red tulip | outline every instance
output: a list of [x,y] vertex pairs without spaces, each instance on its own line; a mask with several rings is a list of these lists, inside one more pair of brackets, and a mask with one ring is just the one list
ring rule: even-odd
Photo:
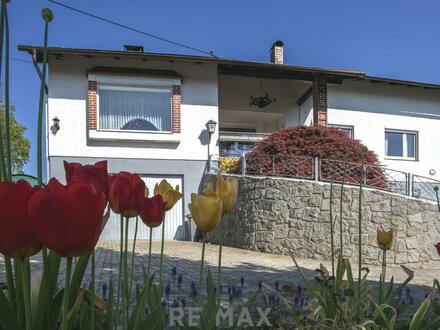
[[28,257],[36,254],[42,249],[42,245],[38,239],[32,227],[31,221],[27,211],[27,206],[32,196],[37,190],[37,188],[32,188],[30,184],[23,180],[16,182],[4,182],[0,183],[0,253],[9,257]]
[[98,162],[93,165],[83,165],[79,163],[70,163],[64,160],[64,165],[66,176],[66,181],[68,185],[75,182],[84,182],[94,184],[96,191],[101,192],[107,193],[108,176],[107,165],[107,161],[102,161]]
[[160,226],[164,220],[166,203],[163,199],[161,195],[156,195],[151,198],[145,197],[143,202],[143,206],[141,211],[140,216],[142,220],[148,227],[152,228]]
[[31,199],[28,208],[33,227],[40,241],[47,247],[63,257],[79,256],[84,255],[93,250],[105,223],[105,218],[103,215],[106,204],[106,198],[104,192],[97,192],[93,185],[82,182],[76,182],[72,184],[64,186],[57,180],[53,178],[49,182],[47,186],[35,193]]
[[440,242],[434,245],[435,249],[436,248],[439,255],[440,257]]
[[144,182],[139,175],[126,172],[120,172],[109,177],[109,191],[108,196],[111,209],[116,213],[128,218],[137,216],[141,211],[144,198],[146,194],[146,188]]

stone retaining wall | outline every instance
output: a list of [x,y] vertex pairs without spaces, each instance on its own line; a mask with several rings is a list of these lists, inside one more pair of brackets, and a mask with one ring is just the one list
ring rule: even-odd
[[[330,259],[330,184],[319,183],[289,179],[242,176],[237,176],[239,183],[239,189],[237,205],[225,219],[225,245],[278,254],[288,254],[291,249],[296,256],[309,258]],[[440,259],[433,245],[440,241],[440,216],[437,205],[403,196],[376,190],[364,189],[363,193],[362,218],[364,258],[363,262],[370,264],[380,264],[381,254],[376,243],[376,230],[379,226],[385,229],[393,228],[395,238],[392,250],[387,253],[388,264],[404,264],[413,268],[440,268]],[[358,223],[358,205],[359,187],[344,187],[343,202],[342,208],[344,256],[357,261]],[[339,248],[339,236],[340,185],[334,185],[333,212],[335,223],[335,245]],[[217,242],[217,232],[208,233],[208,241]],[[213,181],[214,175],[208,173],[206,180]]]

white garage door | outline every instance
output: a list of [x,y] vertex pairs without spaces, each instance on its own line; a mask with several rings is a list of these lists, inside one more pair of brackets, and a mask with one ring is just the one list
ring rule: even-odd
[[[165,239],[170,240],[176,239],[181,240],[185,239],[185,231],[183,217],[183,202],[181,198],[170,211],[166,212],[166,216],[164,221],[165,229]],[[101,240],[120,240],[120,215],[112,213],[105,228],[101,236]],[[162,179],[166,179],[174,188],[178,184],[182,193],[183,189],[182,182],[182,177],[147,176],[142,176],[143,179],[150,192],[149,197],[153,196],[155,184],[160,182]],[[149,239],[149,228],[143,224],[139,217],[137,237],[139,239]],[[129,237],[130,239],[134,238],[135,226],[136,219],[132,218],[129,224]],[[153,239],[160,240],[161,238],[162,225],[153,229]],[[126,220],[124,218],[124,226]]]

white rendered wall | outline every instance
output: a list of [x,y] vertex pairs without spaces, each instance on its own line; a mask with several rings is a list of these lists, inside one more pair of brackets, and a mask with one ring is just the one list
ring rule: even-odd
[[[207,158],[207,138],[205,130],[205,123],[210,119],[218,121],[217,71],[215,66],[207,64],[200,64],[151,60],[145,61],[139,59],[87,58],[79,56],[66,56],[59,63],[51,56],[49,60],[50,74],[49,73],[48,126],[52,124],[50,120],[56,116],[60,119],[60,129],[56,135],[52,134],[48,128],[48,156],[94,157],[161,159],[203,160]],[[170,70],[177,72],[182,77],[181,94],[181,134],[172,134],[174,139],[178,139],[181,143],[109,141],[99,141],[88,139],[87,122],[87,78],[86,71],[96,66],[107,66]],[[218,133],[218,129],[211,139],[211,153],[217,153],[216,144]],[[150,133],[142,133],[146,136]]]
[[[354,138],[362,141],[367,147],[378,155],[381,162],[390,168],[433,178],[440,179],[440,128],[440,91],[411,87],[392,86],[385,84],[372,84],[368,82],[344,82],[342,86],[329,85],[328,92],[328,124],[354,125]],[[419,157],[417,161],[388,159],[385,156],[385,128],[390,129],[418,131],[418,153]],[[434,169],[437,174],[433,176],[428,175],[430,169]]]

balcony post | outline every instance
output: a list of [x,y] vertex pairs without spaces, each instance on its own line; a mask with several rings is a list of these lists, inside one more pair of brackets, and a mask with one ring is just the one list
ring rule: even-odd
[[246,175],[246,155],[244,152],[241,156],[241,173],[242,175]]
[[407,187],[408,191],[407,192],[407,196],[414,197],[413,190],[414,190],[413,187],[414,183],[413,181],[414,179],[412,174],[411,173],[407,173]]
[[318,157],[314,157],[313,164],[314,175],[314,179],[315,181],[319,181],[319,159]]

